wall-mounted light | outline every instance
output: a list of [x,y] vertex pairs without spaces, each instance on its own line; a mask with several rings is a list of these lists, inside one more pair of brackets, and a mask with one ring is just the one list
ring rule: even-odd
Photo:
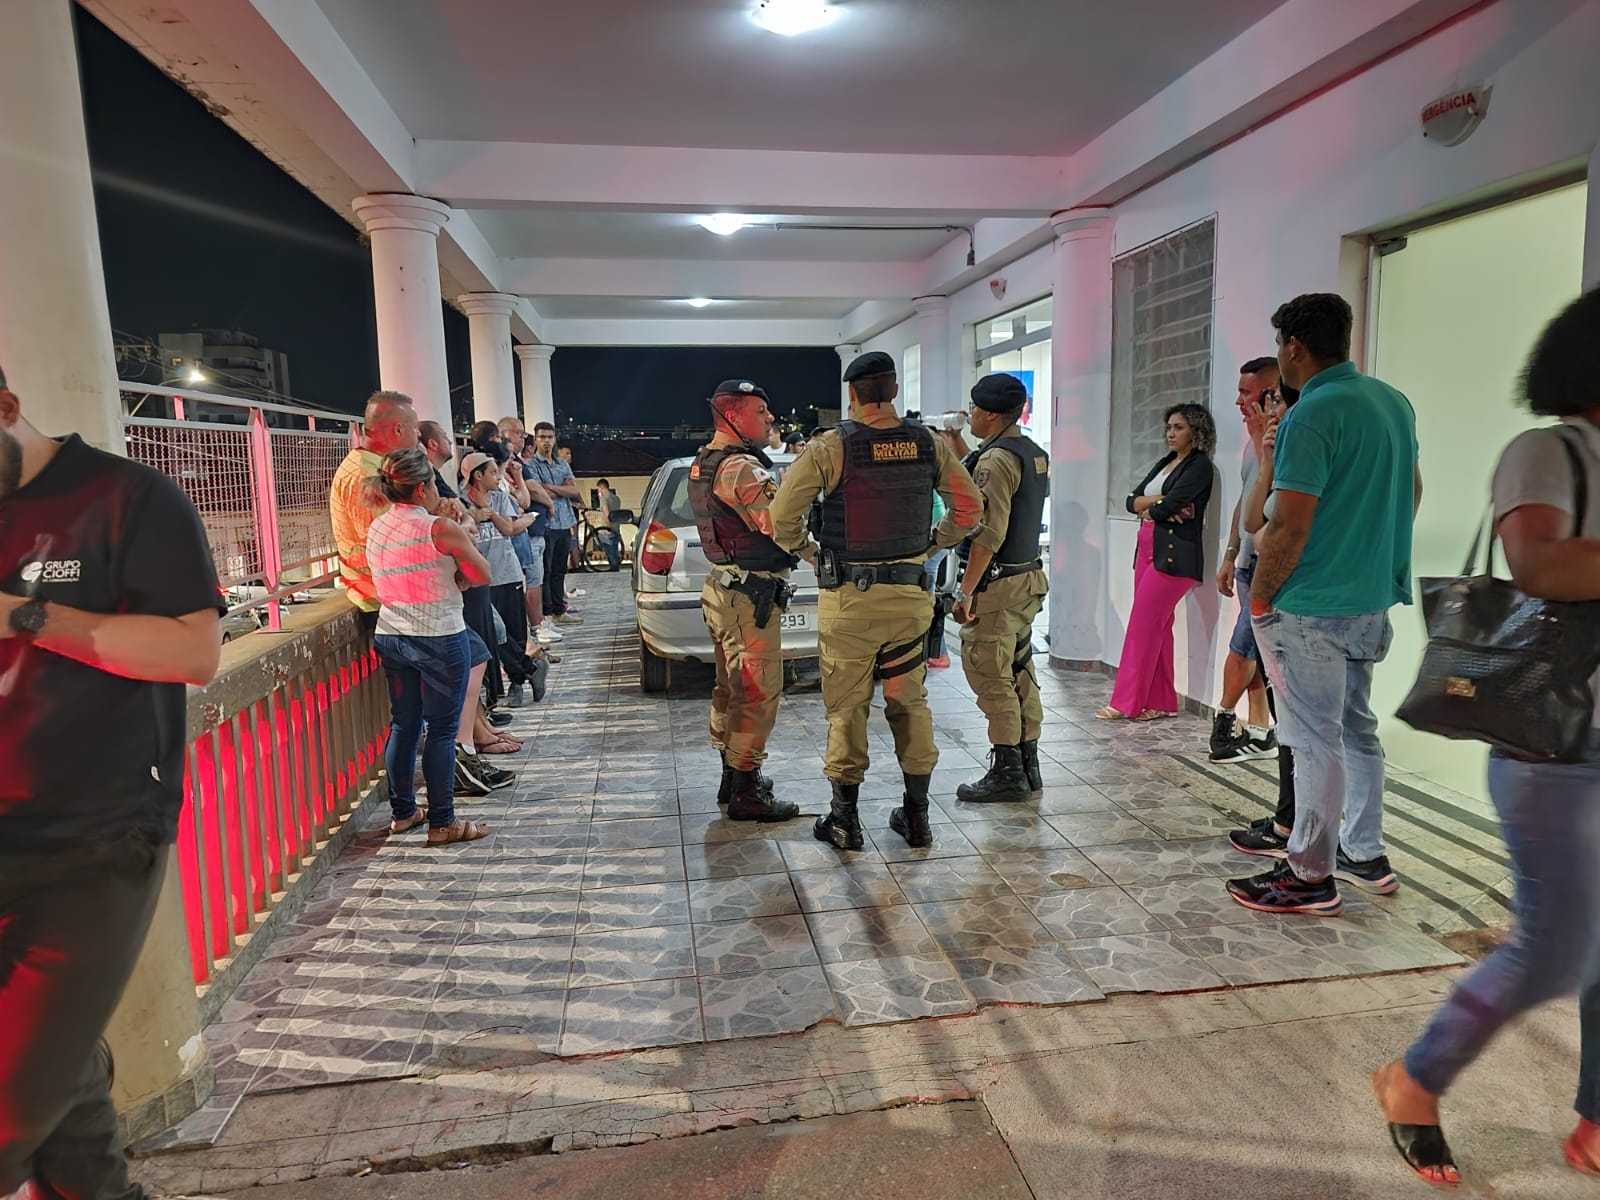
[[837,9],[818,0],[761,0],[751,12],[751,19],[763,28],[785,37],[792,37],[819,29],[831,23],[839,13]]
[[730,236],[745,228],[750,222],[743,215],[730,213],[717,213],[696,217],[696,222],[703,228],[720,236]]
[[714,303],[713,299],[705,297],[685,298],[682,302],[690,307],[697,309],[701,309],[709,306]]

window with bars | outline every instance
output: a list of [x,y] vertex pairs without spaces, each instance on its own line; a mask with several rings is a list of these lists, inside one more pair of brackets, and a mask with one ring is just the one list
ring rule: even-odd
[[1175,404],[1192,402],[1210,408],[1211,385],[1215,220],[1209,219],[1113,260],[1113,345],[1111,395],[1110,466],[1107,513],[1125,515],[1124,499],[1152,464],[1166,453],[1163,413]]

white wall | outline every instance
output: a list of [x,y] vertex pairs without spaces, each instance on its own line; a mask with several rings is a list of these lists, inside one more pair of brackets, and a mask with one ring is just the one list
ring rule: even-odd
[[[1117,254],[1212,214],[1217,216],[1213,408],[1220,432],[1221,514],[1230,514],[1239,490],[1237,465],[1244,440],[1232,406],[1237,364],[1273,349],[1269,317],[1275,305],[1302,291],[1340,290],[1360,311],[1364,304],[1363,255],[1352,255],[1344,238],[1385,227],[1587,161],[1600,137],[1600,5],[1595,0],[1501,0],[1458,20],[1394,56],[1313,98],[1113,208]],[[1180,693],[1214,703],[1232,607],[1220,605],[1214,587],[1202,586],[1179,618],[1177,682]],[[1452,149],[1431,144],[1420,133],[1418,114],[1427,101],[1463,83],[1489,82],[1494,89],[1487,121],[1467,142]],[[1114,564],[1131,562],[1137,524],[1108,518],[1109,578],[1105,629],[1122,629],[1131,603],[1131,575]],[[1055,322],[1072,319],[1058,301]],[[1213,557],[1220,531],[1209,529]]]

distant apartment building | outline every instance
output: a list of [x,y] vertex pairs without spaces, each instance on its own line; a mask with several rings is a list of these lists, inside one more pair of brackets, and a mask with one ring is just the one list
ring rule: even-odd
[[[280,351],[263,347],[255,336],[237,330],[201,329],[180,333],[161,333],[158,338],[165,374],[187,385],[221,392],[274,393],[281,398],[291,396],[288,356]],[[207,376],[204,382],[191,383],[184,378],[192,368],[197,368]]]

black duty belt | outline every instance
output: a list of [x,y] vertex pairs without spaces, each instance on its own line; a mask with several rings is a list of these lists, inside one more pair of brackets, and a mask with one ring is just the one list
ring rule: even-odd
[[773,610],[786,611],[797,589],[781,579],[749,575],[740,578],[725,572],[715,573],[716,581],[725,588],[745,594],[754,604],[757,628],[766,628]]
[[914,585],[926,591],[932,586],[922,563],[910,562],[863,564],[840,563],[825,551],[818,564],[818,584],[821,589],[830,590],[851,585],[864,592],[877,584]]
[[975,590],[979,593],[993,582],[1043,569],[1042,559],[1037,559],[1031,562],[1018,564],[991,563]]

